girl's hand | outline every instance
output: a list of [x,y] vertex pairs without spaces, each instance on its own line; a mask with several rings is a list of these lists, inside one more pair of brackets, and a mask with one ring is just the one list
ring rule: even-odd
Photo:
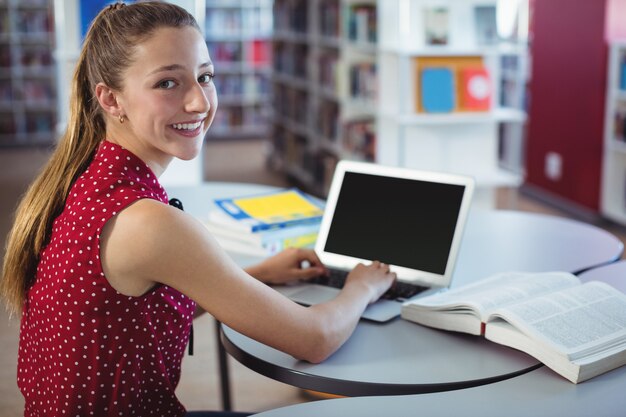
[[358,264],[350,273],[347,277],[345,286],[354,285],[363,285],[368,289],[371,295],[369,299],[369,303],[377,301],[393,284],[397,278],[395,273],[390,271],[389,265],[374,260],[371,265]]
[[247,268],[247,272],[258,280],[268,284],[283,284],[294,281],[310,279],[316,276],[323,275],[328,272],[313,250],[300,248],[289,248],[267,259],[255,266]]

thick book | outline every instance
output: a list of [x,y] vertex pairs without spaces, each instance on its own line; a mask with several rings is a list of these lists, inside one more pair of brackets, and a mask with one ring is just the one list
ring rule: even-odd
[[313,248],[319,232],[320,222],[306,224],[280,228],[257,232],[251,232],[233,229],[211,221],[208,221],[204,223],[209,231],[223,247],[226,250],[258,256],[270,256],[290,247],[300,247]]
[[626,295],[605,283],[597,282],[582,283],[575,275],[563,272],[530,273],[509,272],[494,275],[466,286],[405,303],[402,308],[402,318],[431,327],[483,336],[488,340],[526,352],[572,382],[577,383],[626,364]]
[[257,232],[303,224],[320,222],[323,214],[323,203],[294,188],[256,195],[222,199],[218,199],[214,201],[219,210],[209,212],[209,221],[224,225],[233,229],[251,232]]

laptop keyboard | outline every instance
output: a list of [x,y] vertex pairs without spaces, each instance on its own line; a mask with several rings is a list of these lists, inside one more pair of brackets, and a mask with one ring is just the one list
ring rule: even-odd
[[[396,281],[392,287],[381,296],[381,299],[385,299],[403,301],[429,288],[427,287]],[[333,269],[329,269],[329,276],[319,276],[314,278],[309,282],[336,288],[342,288],[344,284],[349,271]]]

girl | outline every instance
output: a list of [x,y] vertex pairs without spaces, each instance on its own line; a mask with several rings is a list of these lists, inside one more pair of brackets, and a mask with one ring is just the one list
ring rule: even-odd
[[[244,271],[233,262],[195,219],[168,205],[167,195],[157,180],[174,157],[189,160],[198,154],[217,107],[217,96],[212,80],[215,71],[200,31],[193,17],[181,8],[167,3],[146,2],[129,5],[114,4],[97,15],[86,37],[74,74],[68,128],[44,170],[32,185],[18,208],[5,256],[1,290],[11,309],[22,313],[18,359],[18,384],[25,398],[25,415],[185,415],[185,410],[174,394],[194,312],[205,310],[235,330],[303,360],[319,363],[335,351],[350,336],[364,308],[388,289],[396,277],[385,264],[357,265],[339,296],[330,302],[305,309],[266,286],[324,274],[324,268],[312,250],[288,250]],[[299,267],[306,260],[310,267]]]

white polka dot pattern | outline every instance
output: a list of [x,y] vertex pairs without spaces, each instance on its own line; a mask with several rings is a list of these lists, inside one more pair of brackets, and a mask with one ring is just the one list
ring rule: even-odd
[[118,145],[106,141],[101,144],[93,161],[84,174],[79,177],[69,193],[64,210],[54,222],[50,241],[41,254],[35,283],[28,292],[21,323],[18,362],[18,384],[25,398],[25,416],[91,416],[96,415],[119,416],[182,416],[186,412],[174,393],[179,380],[181,363],[188,340],[195,303],[175,289],[160,285],[141,297],[125,296],[113,289],[104,275],[100,261],[100,233],[106,222],[130,204],[144,197],[167,203],[167,195],[148,166],[133,154]]

